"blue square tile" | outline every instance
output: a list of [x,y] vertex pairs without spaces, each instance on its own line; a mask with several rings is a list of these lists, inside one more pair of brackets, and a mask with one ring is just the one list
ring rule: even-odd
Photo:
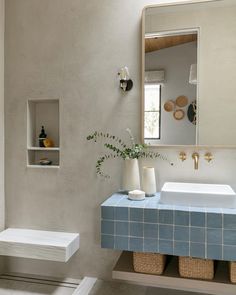
[[222,245],[214,245],[210,244],[208,245],[207,246],[207,258],[210,259],[221,260],[223,259],[222,254]]
[[173,241],[163,240],[159,240],[159,252],[165,254],[173,255]]
[[101,223],[101,233],[106,234],[114,234],[114,221],[112,221],[102,220]]
[[101,215],[102,219],[110,220],[114,220],[114,207],[101,207]]
[[174,242],[174,252],[173,254],[177,256],[189,256],[189,242],[175,241]]
[[162,224],[173,224],[173,210],[159,210],[159,223]]
[[174,231],[174,240],[177,241],[189,241],[190,237],[190,232],[189,227],[177,226],[175,226]]
[[205,243],[205,228],[191,227],[190,230],[190,241],[193,242]]
[[132,201],[130,200],[126,197],[127,198],[124,198],[120,201],[119,202],[116,206],[123,207],[128,207],[132,206]]
[[190,212],[190,222],[191,226],[201,227],[205,227],[205,218],[206,220],[205,216],[206,214],[202,212]]
[[144,251],[143,248],[143,239],[139,238],[130,238],[129,243],[129,250],[132,251],[138,251],[142,252]]
[[228,214],[224,214],[224,218],[223,216],[224,222],[224,228],[227,229],[236,229],[236,215]]
[[175,211],[174,218],[174,224],[177,225],[189,226],[190,222],[190,213],[185,211]]
[[212,213],[207,213],[207,227],[212,228],[222,228],[222,214]]
[[236,246],[223,246],[223,260],[228,261],[236,261]]
[[171,225],[164,225],[160,224],[159,227],[159,238],[162,239],[169,240],[173,240],[173,226]]
[[218,245],[222,244],[223,240],[222,239],[222,229],[209,229],[208,227],[207,232],[207,243],[210,244],[220,244]]
[[201,243],[192,243],[191,241],[190,246],[190,256],[200,258],[205,258],[205,244]]
[[152,252],[157,253],[158,251],[158,240],[156,239],[144,238],[144,251],[147,252]]
[[236,245],[236,230],[224,230],[223,233],[224,237],[223,235],[223,243],[226,245]]
[[158,224],[151,224],[145,223],[144,226],[144,236],[145,238],[149,238],[158,239]]
[[158,210],[154,209],[144,209],[144,222],[153,223],[157,223],[158,221]]
[[143,209],[146,207],[147,201],[146,199],[142,200],[141,200],[137,202],[138,201],[134,201],[130,200],[131,204],[130,203],[130,208],[134,208]]
[[159,206],[159,198],[153,197],[155,198],[149,199],[148,198],[148,202],[146,204],[145,208],[150,209],[155,209],[157,210]]
[[126,207],[115,207],[115,220],[120,220],[124,221],[122,220],[127,221],[128,219],[128,208]]
[[115,224],[115,234],[117,235],[124,236],[128,236],[129,232],[129,223],[127,222],[122,222],[116,221]]
[[130,208],[130,221],[136,221],[143,222],[144,209],[136,208]]
[[144,225],[143,223],[135,222],[130,222],[130,236],[139,237],[143,237],[143,231],[144,233],[143,226],[144,228],[143,224]]
[[112,207],[116,206],[117,203],[124,198],[124,196],[119,194],[113,194],[112,196],[103,202],[101,206],[114,206]]
[[114,236],[110,235],[103,235],[102,233],[101,238],[101,247],[104,248],[109,248],[114,249]]
[[129,238],[127,237],[115,236],[114,249],[121,250],[126,250],[130,249],[128,247],[128,242]]

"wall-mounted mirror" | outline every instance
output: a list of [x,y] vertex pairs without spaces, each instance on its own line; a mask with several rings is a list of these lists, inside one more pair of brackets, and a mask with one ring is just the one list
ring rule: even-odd
[[235,81],[236,77],[236,0],[219,0],[208,2],[151,6],[144,9],[143,20],[143,68],[142,133],[144,142],[154,145],[197,145],[236,146],[236,85]]

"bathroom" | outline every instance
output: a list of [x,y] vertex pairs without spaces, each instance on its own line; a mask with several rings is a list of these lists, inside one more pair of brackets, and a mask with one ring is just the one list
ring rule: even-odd
[[[64,285],[55,284],[56,278],[70,278],[69,286],[84,278],[98,278],[87,282],[94,287],[89,294],[148,294],[192,294],[177,289],[172,290],[161,288],[150,283],[126,282],[112,278],[112,271],[122,251],[101,247],[101,204],[116,192],[122,189],[123,160],[115,159],[104,163],[104,170],[110,177],[106,179],[96,175],[96,160],[105,152],[100,142],[96,145],[87,140],[87,136],[95,131],[110,133],[129,143],[129,135],[125,129],[130,128],[136,141],[142,143],[142,113],[143,30],[142,23],[144,6],[198,1],[131,0],[127,1],[91,0],[0,0],[0,110],[1,114],[0,135],[0,158],[2,164],[0,170],[0,225],[2,230],[9,228],[71,233],[79,233],[79,250],[66,262],[5,255],[1,256],[1,272],[4,276],[0,280],[0,294],[71,294]],[[166,156],[168,161],[157,159],[140,160],[139,166],[151,166],[155,168],[156,180],[156,188],[159,192],[165,182],[191,182],[229,185],[236,191],[235,167],[236,163],[236,151],[232,143],[224,142],[225,133],[219,132],[218,137],[222,140],[220,144],[204,144],[200,146],[186,145],[161,146],[153,149]],[[55,142],[55,150],[47,152],[47,157],[55,156],[58,167],[32,167],[33,156],[41,151],[30,148],[29,127],[32,106],[39,104],[42,99],[48,105],[40,112],[40,117],[45,115],[53,103],[53,112],[45,125],[45,132],[49,134],[49,127],[52,121],[57,124],[56,133],[50,135]],[[118,72],[123,66],[127,66],[134,85],[130,91],[121,90]],[[232,93],[234,85],[234,74],[227,78],[228,94]],[[199,154],[198,169],[194,169],[194,161],[191,156],[195,151]],[[47,286],[45,278],[53,278],[54,285]],[[211,153],[213,159],[209,162],[204,159],[206,153]],[[236,287],[230,283],[232,290],[224,294],[235,294]],[[41,126],[36,128],[34,140],[40,134]],[[182,151],[187,157],[184,162],[179,158]],[[232,105],[235,101],[226,94],[228,103]],[[234,138],[233,125],[230,138]],[[14,281],[12,273],[19,279]],[[218,78],[222,75],[219,69]],[[44,284],[39,279],[44,278]],[[198,293],[206,293],[202,290]]]

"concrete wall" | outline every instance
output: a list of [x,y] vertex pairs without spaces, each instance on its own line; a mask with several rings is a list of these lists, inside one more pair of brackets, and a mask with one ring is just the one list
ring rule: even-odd
[[[5,5],[4,0],[0,0],[0,164],[1,162],[0,169],[0,230],[4,229],[5,225],[5,188],[4,167],[5,166],[4,159],[4,41],[5,19]],[[2,272],[4,268],[4,258],[0,257],[0,272]]]
[[[6,99],[5,103],[6,127],[6,226],[16,227],[81,232],[81,247],[77,254],[66,264],[25,259],[8,259],[7,271],[35,273],[56,276],[79,277],[85,275],[110,278],[112,267],[120,253],[100,248],[100,204],[113,192],[120,188],[122,161],[112,161],[106,167],[112,178],[106,181],[98,179],[95,174],[95,162],[102,149],[86,141],[86,136],[95,129],[108,131],[126,138],[125,129],[129,126],[138,139],[140,135],[141,65],[141,10],[146,5],[158,2],[144,0],[140,1],[132,0],[126,1],[96,0],[6,0],[6,64],[5,75]],[[26,169],[26,100],[30,97],[61,97],[61,168],[57,170]],[[235,176],[236,158],[236,150],[219,150],[213,151],[215,159],[210,165],[203,160],[205,150],[201,151],[200,168],[197,172],[193,170],[193,162],[189,154],[194,150],[188,150],[188,160],[183,163],[178,160],[179,149],[170,149],[164,151],[175,164],[174,168],[161,161],[149,162],[156,166],[158,187],[166,180],[175,180],[217,182],[236,184]],[[118,68],[124,65],[128,66],[135,85],[131,92],[124,94],[118,87],[117,74]]]
[[0,229],[4,229],[5,219],[5,211],[4,180],[4,40],[5,18],[5,9],[4,0],[1,0],[0,3],[0,164],[1,162],[0,169]]
[[196,143],[196,126],[189,121],[187,115],[187,109],[189,104],[184,108],[185,116],[182,120],[175,120],[173,116],[173,112],[166,112],[163,107],[166,101],[171,100],[175,101],[178,96],[183,95],[187,96],[190,103],[196,99],[196,86],[189,84],[190,65],[197,62],[197,46],[196,42],[191,42],[189,43],[180,45],[148,53],[145,54],[145,69],[147,71],[164,69],[165,73],[165,81],[161,89],[161,136],[160,140],[155,140],[155,144],[193,145]]

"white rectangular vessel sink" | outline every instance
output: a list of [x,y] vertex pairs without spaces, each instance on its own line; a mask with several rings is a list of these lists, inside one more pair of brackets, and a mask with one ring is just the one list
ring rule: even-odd
[[160,203],[164,204],[189,206],[200,207],[227,208],[236,208],[236,195],[233,189],[228,185],[212,184],[190,183],[166,182],[163,186],[161,190],[160,199]]

